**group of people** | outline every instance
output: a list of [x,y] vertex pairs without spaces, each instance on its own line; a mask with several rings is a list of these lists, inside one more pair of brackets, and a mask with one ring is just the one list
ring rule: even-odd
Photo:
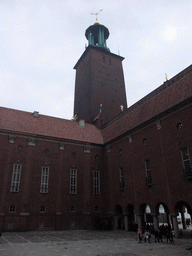
[[174,238],[174,230],[170,228],[172,227],[169,225],[164,225],[164,224],[160,226],[158,230],[155,230],[153,226],[147,225],[146,226],[142,231],[142,229],[138,229],[138,242],[141,243],[142,241],[151,243],[151,235],[154,235],[155,239],[155,243],[163,243],[163,238],[165,237],[167,242],[174,243],[173,236]]

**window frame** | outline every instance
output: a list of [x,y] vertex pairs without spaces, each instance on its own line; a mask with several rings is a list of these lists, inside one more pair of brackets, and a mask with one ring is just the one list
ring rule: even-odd
[[9,213],[15,213],[16,211],[16,206],[14,205],[10,205],[9,208]]
[[11,187],[10,191],[13,192],[19,192],[20,182],[21,175],[22,165],[20,164],[14,164],[13,167],[12,178],[11,183]]
[[42,167],[41,176],[41,180],[40,193],[48,193],[49,176],[49,168],[48,166],[44,166]]
[[121,167],[119,168],[120,180],[120,189],[123,190],[124,190],[124,176],[123,167]]
[[77,194],[77,169],[71,169],[70,172],[70,194]]
[[[192,174],[191,163],[189,155],[189,151],[187,147],[188,146],[184,146],[180,148],[182,161],[183,169],[186,181],[187,180],[191,180],[192,178]],[[186,150],[186,154],[185,152]],[[187,169],[188,168],[190,169]]]
[[95,195],[99,195],[100,193],[100,172],[98,170],[94,170],[96,171],[93,171],[93,194]]
[[152,177],[151,173],[150,160],[148,157],[146,160],[145,158],[145,166],[146,176],[146,180],[147,186],[151,187],[152,185]]

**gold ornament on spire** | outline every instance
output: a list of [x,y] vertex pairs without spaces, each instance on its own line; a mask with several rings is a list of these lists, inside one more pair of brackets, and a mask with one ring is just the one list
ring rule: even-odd
[[92,15],[96,15],[96,20],[94,24],[100,24],[100,23],[97,18],[98,14],[102,11],[104,10],[103,9],[99,10],[99,12],[89,14]]
[[167,74],[165,72],[165,78],[167,82],[168,79]]

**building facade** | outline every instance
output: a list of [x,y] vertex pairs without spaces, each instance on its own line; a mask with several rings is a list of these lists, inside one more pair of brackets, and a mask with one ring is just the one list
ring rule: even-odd
[[89,44],[75,66],[76,71],[74,113],[74,120],[67,120],[41,115],[37,112],[31,113],[0,107],[0,140],[0,226],[1,230],[76,229],[123,229],[132,231],[137,227],[141,228],[147,223],[153,224],[156,230],[162,221],[161,214],[164,213],[164,221],[173,227],[177,236],[179,232],[177,216],[181,215],[183,228],[186,228],[185,211],[191,216],[192,210],[191,182],[192,178],[191,162],[192,148],[192,65],[181,72],[129,108],[127,106],[122,65],[123,57],[111,53],[106,44],[109,33],[108,29],[96,21],[94,25],[90,26],[85,34]]

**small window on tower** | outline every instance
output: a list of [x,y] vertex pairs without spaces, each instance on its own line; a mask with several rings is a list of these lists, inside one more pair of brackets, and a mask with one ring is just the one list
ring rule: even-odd
[[105,64],[105,57],[103,55],[103,61]]

